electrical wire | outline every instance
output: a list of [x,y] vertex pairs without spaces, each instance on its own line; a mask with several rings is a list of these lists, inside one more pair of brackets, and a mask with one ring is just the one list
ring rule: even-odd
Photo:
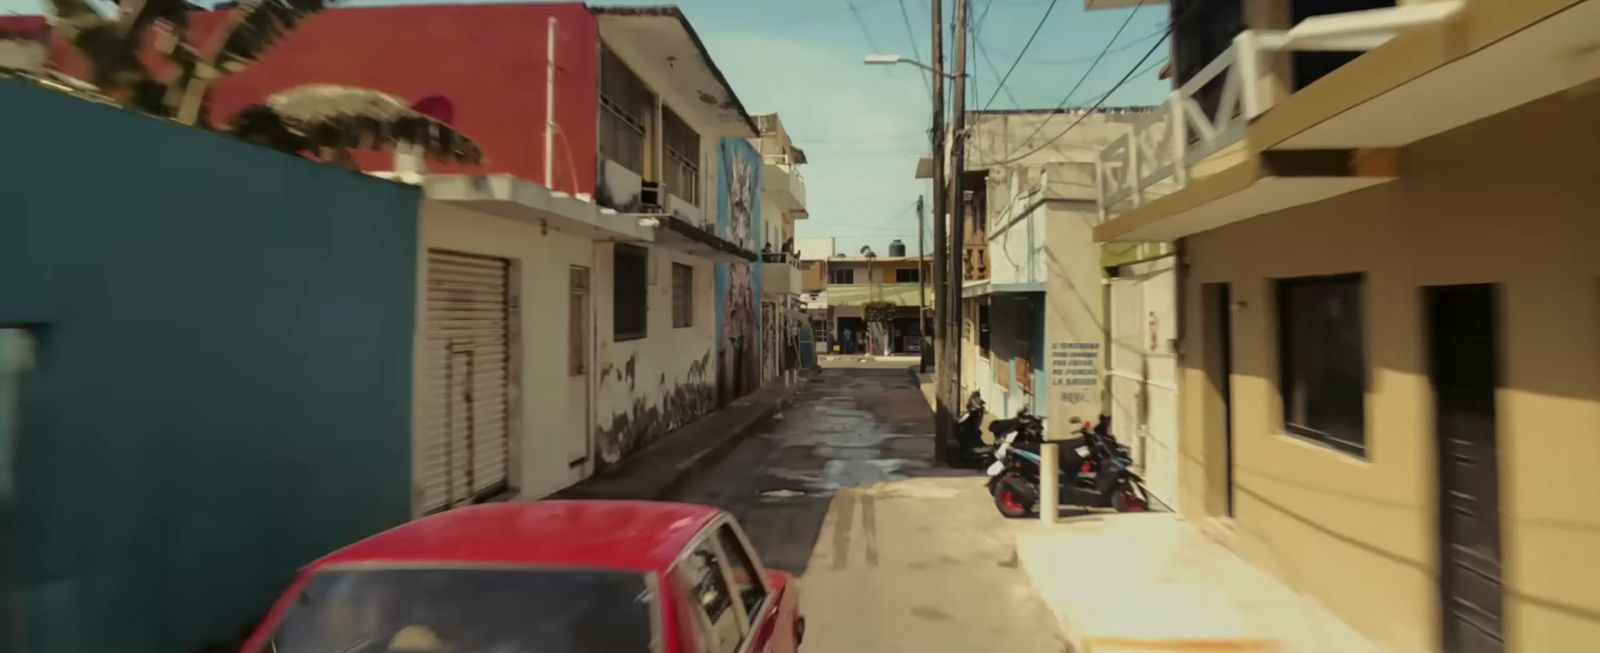
[[[1099,97],[1094,104],[1081,112],[1077,120],[1063,130],[1036,147],[1016,156],[1008,158],[990,165],[1007,165],[1039,151],[1050,145],[1064,136],[1079,124],[1083,122],[1089,115],[1100,108],[1107,99],[1136,74],[1140,72],[1140,68],[1145,62],[1160,46],[1159,41],[1136,63],[1134,68],[1129,70],[1114,86]],[[1041,126],[1048,121],[1048,117],[1040,122]],[[1142,69],[1146,71],[1153,69],[1157,66]],[[1039,133],[1037,128],[1034,133]]]
[[[910,46],[911,53],[915,54],[919,52],[917,41],[915,35],[904,0],[898,0],[899,8]],[[926,90],[931,98],[932,90],[928,75],[918,75],[923,82]]]
[[[1064,108],[1069,102],[1071,98],[1083,84],[1102,59],[1106,56],[1142,6],[1146,0],[1139,0],[1138,4],[1129,12],[1126,18],[1092,62],[1058,104],[1056,110]],[[1039,122],[1035,129],[1018,143],[1025,143],[1041,131],[1055,114],[1051,114]],[[1133,67],[1137,69],[1153,53],[1155,48],[1154,47]],[[1021,156],[1013,157],[1009,153],[1001,164],[1009,163],[1021,158]],[[1171,32],[1173,25],[1169,24],[1166,31]],[[1159,48],[1160,40],[1154,45]],[[1029,151],[1029,154],[1038,150]],[[1130,75],[1134,72],[1130,70]]]
[[[1087,54],[1078,56],[1059,58],[1042,57],[1036,56],[1023,61],[1023,65],[1040,66],[1066,66],[1087,63],[1093,60],[1097,55]],[[1106,54],[1113,54],[1129,50],[1140,46],[1146,43],[1151,39],[1163,36],[1167,33],[1163,28],[1139,36],[1130,41],[1109,50]],[[1005,55],[1002,50],[1000,54]]]
[[993,103],[1018,65],[1031,47],[1054,8],[1059,0],[1051,0],[1049,4],[1030,35],[1004,75],[1002,75],[995,89],[983,107],[984,110],[988,109]]

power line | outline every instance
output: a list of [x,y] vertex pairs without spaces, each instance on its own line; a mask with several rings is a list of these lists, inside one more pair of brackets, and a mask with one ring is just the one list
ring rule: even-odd
[[[1060,109],[1065,107],[1071,98],[1088,78],[1090,74],[1109,51],[1143,5],[1146,0],[1139,0],[1138,4],[1130,11],[1123,22],[1093,61],[1058,104],[1056,108]],[[1044,128],[1055,114],[1051,114],[1037,124],[1035,129],[1018,143],[1025,143]],[[1007,155],[1007,164],[1022,157],[1012,157]],[[1169,24],[1166,31],[1170,32],[1173,26]],[[1142,58],[1135,68],[1143,64]],[[1156,45],[1159,46],[1159,40]]]
[[[1063,137],[1096,110],[1116,91],[1137,73],[1141,70],[1140,68],[1159,47],[1161,42],[1156,42],[1145,54],[1112,88],[1098,98],[1094,104],[1082,112],[1076,121],[1063,130],[1033,149],[1014,157],[1009,157],[1004,161],[1000,162],[994,165],[1004,165],[1014,162],[1041,150]],[[1040,122],[1041,127],[1047,122],[1048,118]],[[1151,70],[1153,66],[1143,70]],[[1040,131],[1036,129],[1034,133]]]
[[855,0],[845,0],[849,10],[862,32],[872,52],[882,52],[883,50],[877,45],[859,11],[857,6]]
[[[1029,65],[1052,66],[1063,66],[1080,64],[1092,61],[1097,55],[1082,55],[1070,57],[1060,58],[1041,57],[1037,56],[1030,58],[1022,63]],[[1135,48],[1146,43],[1151,39],[1166,35],[1167,31],[1163,28],[1139,36],[1128,42],[1108,50],[1106,54],[1114,54]]]
[[982,108],[987,110],[997,97],[1012,73],[1030,48],[1059,0],[1051,0],[1048,6],[1020,51],[1016,56],[1007,71],[1000,79],[989,99]]
[[[909,14],[905,4],[905,0],[898,0],[899,8],[903,22],[910,44],[912,55],[916,56],[919,52],[916,38],[909,18]],[[931,97],[932,89],[928,76],[919,74],[919,78],[923,81],[925,88]]]

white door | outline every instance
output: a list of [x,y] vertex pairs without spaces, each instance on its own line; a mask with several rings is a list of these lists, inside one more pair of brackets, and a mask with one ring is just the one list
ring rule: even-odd
[[418,485],[421,511],[429,513],[486,499],[509,489],[513,373],[511,267],[509,260],[430,249],[427,266],[419,451],[422,462]]
[[590,366],[593,358],[590,293],[590,269],[583,266],[569,266],[568,317],[568,397],[577,397],[578,401],[569,401],[565,407],[568,417],[566,424],[574,426],[578,432],[565,435],[568,446],[566,461],[568,469],[577,470],[580,478],[589,460],[591,427],[590,418],[592,413],[590,391],[591,383]]
[[1111,281],[1111,311],[1110,380],[1112,425],[1114,433],[1130,447],[1152,494],[1166,504],[1175,507],[1178,479],[1176,359],[1172,347],[1176,323],[1176,291],[1173,259],[1169,258],[1120,267],[1120,276]]

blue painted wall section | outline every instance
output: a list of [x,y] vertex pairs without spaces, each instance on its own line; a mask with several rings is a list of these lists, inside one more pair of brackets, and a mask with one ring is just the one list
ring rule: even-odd
[[0,324],[27,324],[38,344],[22,401],[15,519],[20,540],[12,562],[11,618],[23,624],[0,649],[42,653],[98,651],[177,653],[231,637],[261,614],[299,566],[338,546],[409,518],[411,366],[417,250],[417,192],[410,188],[14,82],[0,80],[0,176],[8,189],[0,214]]
[[[759,387],[761,372],[760,263],[717,263],[715,272],[717,311],[718,388],[723,401],[742,395]],[[718,150],[717,201],[718,235],[753,252],[761,251],[764,241],[760,207],[760,179],[762,159],[758,151],[745,140],[736,138],[720,139]]]

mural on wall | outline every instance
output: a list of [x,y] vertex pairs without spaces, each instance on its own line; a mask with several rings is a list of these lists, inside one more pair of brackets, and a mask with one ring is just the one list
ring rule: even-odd
[[[756,389],[760,383],[761,339],[759,310],[760,280],[755,264],[741,262],[716,264],[717,311],[718,391],[720,401],[725,402]],[[760,155],[746,140],[726,137],[720,141],[718,151],[718,235],[752,252],[760,251],[763,238],[760,216],[759,196]]]

